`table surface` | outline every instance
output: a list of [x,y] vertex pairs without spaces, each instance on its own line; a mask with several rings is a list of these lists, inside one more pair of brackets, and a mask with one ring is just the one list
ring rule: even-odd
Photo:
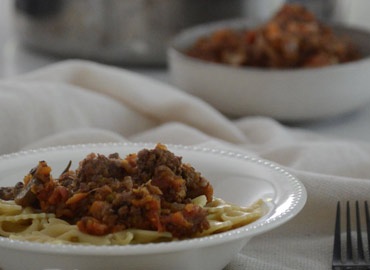
[[[0,0],[0,78],[7,78],[33,70],[47,65],[59,61],[60,59],[38,53],[22,47],[16,39],[12,29],[11,6],[12,0]],[[338,138],[365,141],[370,141],[370,104],[352,113],[330,119],[307,123],[299,123],[289,126],[297,127],[316,132],[321,134],[334,136]],[[164,82],[171,83],[169,74],[166,68],[137,68],[123,67]]]

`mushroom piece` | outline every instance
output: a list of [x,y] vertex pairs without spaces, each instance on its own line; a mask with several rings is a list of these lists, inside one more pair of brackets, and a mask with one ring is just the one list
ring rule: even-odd
[[31,178],[33,179],[26,185],[24,187],[19,194],[16,195],[14,202],[15,200],[16,204],[20,205],[23,207],[32,206],[35,202],[37,198],[36,193],[33,192],[35,186],[38,185],[42,184],[42,183],[39,179],[35,178]]
[[36,194],[34,191],[35,189],[35,185],[43,185],[42,181],[36,178],[35,176],[37,171],[40,164],[39,165],[33,168],[25,178],[26,179],[32,178],[30,179],[32,180],[28,180],[26,184],[24,185],[22,190],[16,195],[14,200],[17,204],[22,206],[24,207],[33,205],[37,199]]

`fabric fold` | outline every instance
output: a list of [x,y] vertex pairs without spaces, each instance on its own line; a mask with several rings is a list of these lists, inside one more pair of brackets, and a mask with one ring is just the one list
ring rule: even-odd
[[171,86],[129,71],[84,61],[78,61],[74,60],[56,64],[23,77],[28,80],[42,80],[63,82],[103,94],[115,100],[120,102],[125,106],[141,114],[150,119],[163,123],[172,121],[180,122],[194,127],[204,132],[228,141],[235,143],[239,143],[243,142],[245,138],[242,133],[227,120],[223,115],[201,100],[185,93]]

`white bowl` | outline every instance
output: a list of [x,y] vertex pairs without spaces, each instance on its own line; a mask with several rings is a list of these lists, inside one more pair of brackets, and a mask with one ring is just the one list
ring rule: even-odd
[[[295,216],[304,206],[306,199],[306,192],[304,186],[293,176],[276,165],[270,162],[232,152],[215,149],[171,145],[167,148],[183,158],[184,162],[190,163],[206,177],[212,184],[215,190],[215,196],[240,205],[248,205],[260,198],[266,201],[266,213],[263,217],[251,224],[234,230],[206,237],[174,242],[123,246],[77,246],[44,244],[18,241],[0,237],[0,268],[6,270],[67,269],[90,270],[130,269],[141,270],[159,269],[163,270],[184,269],[220,270],[230,261],[251,238],[279,226]],[[92,152],[106,154],[117,152],[122,156],[146,148],[153,148],[154,144],[139,144],[116,143],[112,144],[97,144],[57,147],[17,153],[0,157],[0,186],[14,185],[18,181],[40,160],[46,160],[53,169],[53,174],[58,175],[64,168],[68,160],[72,160],[74,166],[88,154]]]
[[168,51],[169,63],[172,79],[175,85],[188,92],[201,98],[228,116],[239,117],[250,115],[260,115],[269,116],[279,120],[291,121],[314,120],[347,113],[368,103],[370,99],[370,57],[370,33],[360,30],[342,26],[333,26],[335,31],[348,37],[358,46],[365,57],[360,60],[348,63],[319,68],[294,69],[284,70],[243,67],[238,68],[225,65],[212,63],[186,56],[183,52],[202,36],[206,36],[218,29],[226,28],[237,29],[253,28],[260,23],[241,20],[234,20],[202,25],[184,31],[175,37]]

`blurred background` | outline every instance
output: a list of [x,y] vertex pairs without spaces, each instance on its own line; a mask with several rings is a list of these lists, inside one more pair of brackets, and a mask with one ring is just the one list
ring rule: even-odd
[[0,5],[0,76],[5,77],[22,73],[65,58],[84,58],[129,67],[135,70],[139,69],[145,73],[167,81],[167,77],[163,74],[166,62],[166,49],[168,43],[174,35],[183,29],[197,24],[240,17],[261,21],[265,20],[285,2],[298,2],[305,5],[315,13],[320,19],[358,26],[362,28],[370,28],[370,18],[367,12],[370,8],[370,1],[366,0],[294,0],[140,0],[1,0]]
[[[31,71],[63,59],[84,58],[116,65],[168,83],[172,83],[170,77],[166,60],[166,49],[173,36],[182,30],[197,24],[241,17],[250,20],[261,22],[268,19],[283,3],[299,3],[305,5],[323,21],[353,26],[370,31],[370,0],[0,0],[0,78],[4,79]],[[369,140],[370,105],[362,110],[326,121],[305,123],[294,125],[326,134],[356,139]]]

